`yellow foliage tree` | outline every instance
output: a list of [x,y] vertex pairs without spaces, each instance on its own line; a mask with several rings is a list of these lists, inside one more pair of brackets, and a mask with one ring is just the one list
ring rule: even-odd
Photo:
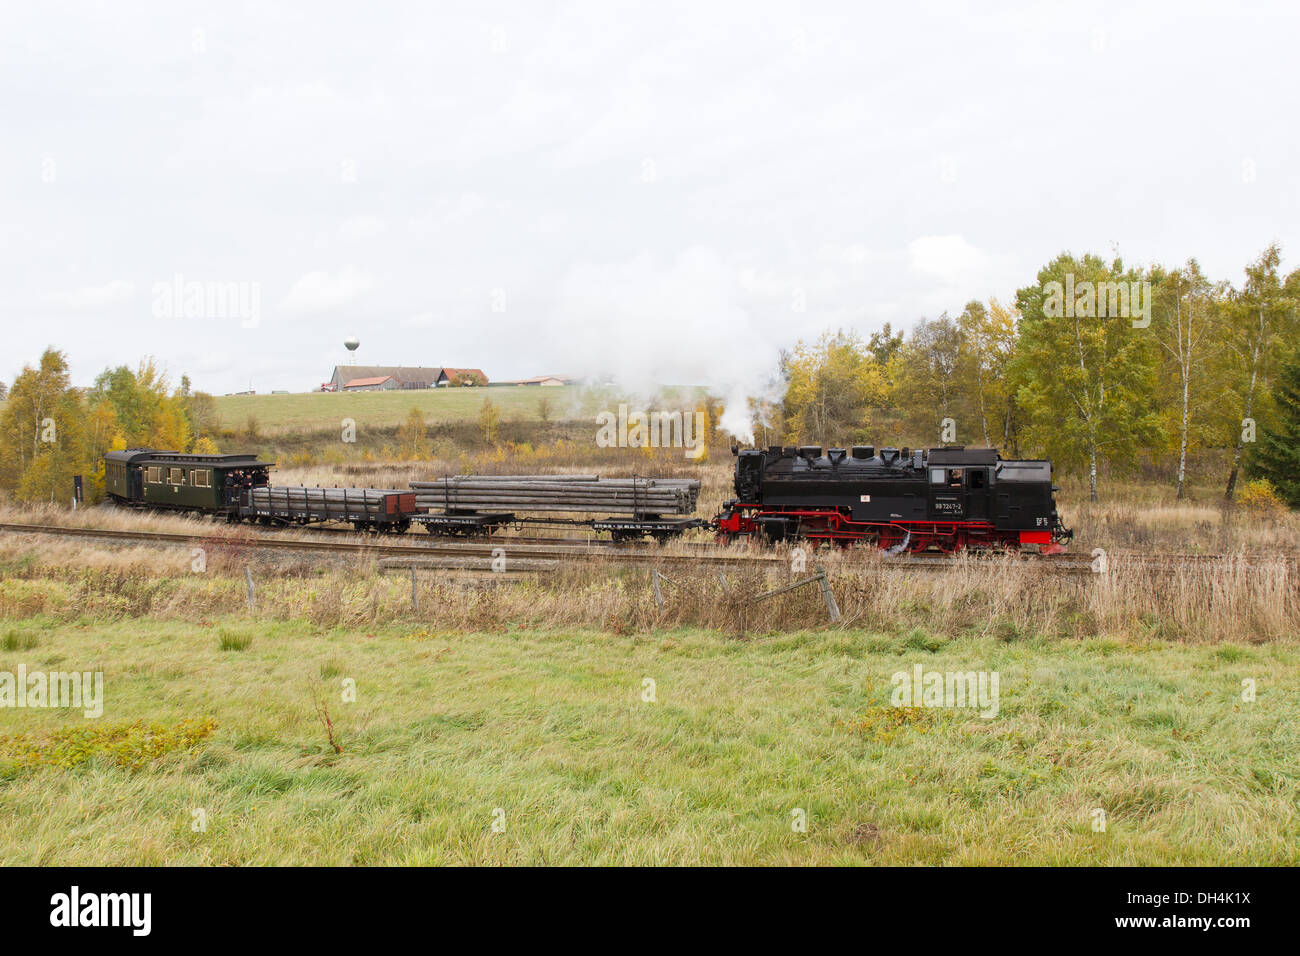
[[783,361],[783,375],[788,384],[782,408],[785,440],[793,442],[815,440],[823,445],[836,441],[847,443],[859,437],[867,437],[871,409],[884,403],[887,393],[887,379],[883,368],[856,334],[840,332],[822,334],[816,343],[799,342]]

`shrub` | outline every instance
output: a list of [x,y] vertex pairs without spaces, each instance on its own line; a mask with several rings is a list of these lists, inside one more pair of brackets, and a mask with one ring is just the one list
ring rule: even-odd
[[187,719],[172,727],[140,721],[131,723],[93,724],[60,729],[52,732],[0,736],[0,767],[9,772],[49,767],[72,768],[98,757],[104,757],[126,770],[138,770],[170,752],[190,749],[212,734],[218,725],[213,717]]
[[1242,508],[1259,515],[1280,515],[1286,511],[1287,507],[1274,485],[1267,478],[1259,478],[1247,482],[1238,493],[1238,503]]

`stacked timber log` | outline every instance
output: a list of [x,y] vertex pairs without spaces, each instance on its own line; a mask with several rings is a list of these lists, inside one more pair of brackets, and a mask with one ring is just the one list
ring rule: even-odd
[[699,480],[660,478],[603,478],[593,475],[462,476],[410,483],[416,491],[416,506],[421,510],[490,512],[502,513],[554,512],[647,515],[688,515],[695,511],[700,487]]
[[272,510],[277,512],[316,513],[335,515],[380,514],[392,514],[413,508],[412,493],[408,491],[366,488],[335,488],[276,486],[260,486],[249,490],[249,500],[252,507],[259,510]]

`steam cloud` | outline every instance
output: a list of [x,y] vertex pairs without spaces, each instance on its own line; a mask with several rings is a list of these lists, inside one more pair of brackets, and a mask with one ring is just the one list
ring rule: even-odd
[[743,306],[736,274],[710,248],[692,247],[665,268],[646,255],[616,264],[581,263],[572,267],[561,283],[556,314],[551,324],[564,348],[561,359],[567,372],[613,382],[631,394],[651,399],[663,385],[702,385],[726,404],[718,427],[745,443],[754,441],[749,399],[772,398],[772,384],[779,357],[778,347]]

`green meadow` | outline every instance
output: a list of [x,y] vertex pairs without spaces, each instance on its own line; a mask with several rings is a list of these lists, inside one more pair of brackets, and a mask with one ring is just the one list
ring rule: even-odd
[[[475,634],[387,624],[356,630],[323,629],[300,619],[260,622],[239,616],[192,623],[150,617],[113,623],[18,616],[1,624],[0,669],[104,671],[103,715],[95,720],[71,710],[0,708],[0,864],[263,864],[1295,864],[1300,858],[1300,674],[1294,645],[933,636],[926,632],[806,631],[740,640],[702,629],[614,635],[597,630],[492,630]],[[972,708],[892,707],[892,675],[920,664],[927,671],[998,671],[999,713],[987,720]]]

